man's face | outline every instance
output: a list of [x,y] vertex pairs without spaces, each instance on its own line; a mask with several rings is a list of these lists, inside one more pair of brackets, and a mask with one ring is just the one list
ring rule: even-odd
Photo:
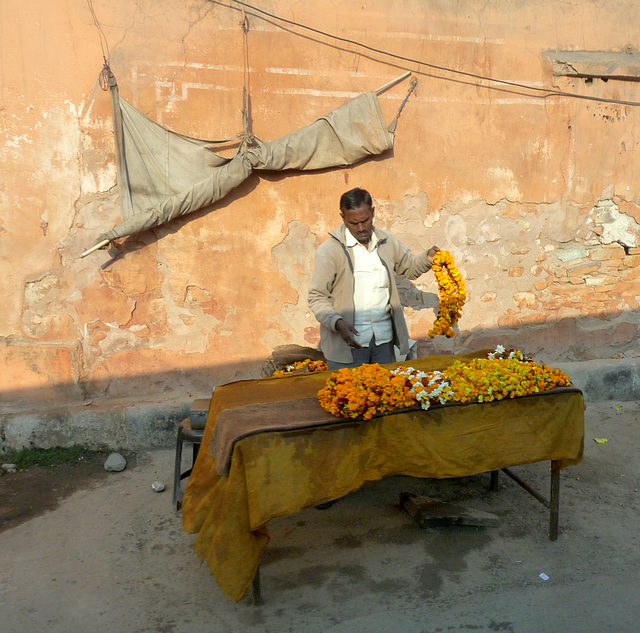
[[365,203],[363,203],[355,210],[347,209],[341,210],[341,216],[345,225],[356,240],[365,246],[369,244],[373,228],[374,209]]

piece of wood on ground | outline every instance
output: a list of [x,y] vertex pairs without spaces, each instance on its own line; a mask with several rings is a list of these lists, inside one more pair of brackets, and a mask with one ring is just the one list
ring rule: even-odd
[[483,511],[456,504],[444,502],[406,492],[402,492],[400,496],[400,505],[416,522],[420,528],[443,526],[461,526],[494,527],[499,526],[499,519],[496,515]]

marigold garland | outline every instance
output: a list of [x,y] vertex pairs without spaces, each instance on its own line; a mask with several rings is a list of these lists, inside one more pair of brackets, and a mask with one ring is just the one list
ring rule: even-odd
[[277,370],[273,373],[273,377],[281,377],[305,370],[308,372],[321,371],[327,370],[327,364],[323,361],[319,360],[315,361],[310,359],[306,359],[302,361],[297,361],[292,364],[286,366],[281,370]]
[[433,404],[484,402],[524,396],[545,391],[570,384],[570,378],[563,372],[535,362],[518,350],[506,350],[501,345],[485,358],[477,358],[465,363],[456,360],[449,368],[439,371],[423,372],[411,367],[398,367],[390,371],[377,365],[365,365],[352,369],[342,369],[332,374],[318,394],[320,404],[327,411],[339,417],[371,419],[374,415],[417,405],[426,410]]
[[441,250],[435,253],[432,267],[439,289],[439,306],[438,315],[432,329],[427,333],[432,338],[438,335],[444,335],[450,338],[456,334],[452,329],[461,316],[461,311],[467,297],[465,283],[449,251]]
[[443,372],[451,385],[451,401],[463,403],[475,401],[484,402],[524,396],[549,390],[556,387],[570,384],[569,377],[560,370],[532,362],[525,362],[515,359],[475,359],[466,364],[458,361]]
[[412,406],[416,403],[410,392],[410,385],[404,376],[394,375],[390,370],[383,368],[378,364],[366,364],[355,368],[343,368],[331,374],[325,385],[318,393],[318,399],[322,407],[330,413],[339,417],[371,419],[374,415]]

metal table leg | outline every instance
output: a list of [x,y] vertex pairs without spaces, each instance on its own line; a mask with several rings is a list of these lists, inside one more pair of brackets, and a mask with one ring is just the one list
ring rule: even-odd
[[[559,528],[559,506],[560,484],[560,461],[552,460],[550,472],[550,496],[549,500],[539,493],[508,468],[502,468],[503,472],[506,474],[531,495],[546,507],[550,508],[549,539],[553,541],[557,540]],[[497,490],[498,486],[498,477],[499,471],[491,471],[490,490]]]
[[550,540],[554,541],[558,539],[559,516],[560,473],[559,461],[553,460],[551,464],[550,505],[550,517],[549,536]]

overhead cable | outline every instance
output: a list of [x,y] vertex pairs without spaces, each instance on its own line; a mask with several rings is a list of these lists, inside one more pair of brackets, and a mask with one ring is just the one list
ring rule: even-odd
[[[529,94],[529,96],[541,99],[556,96],[622,105],[640,106],[640,102],[578,94],[550,88],[543,88],[522,83],[478,74],[431,63],[426,61],[401,55],[377,48],[352,39],[339,36],[269,12],[241,0],[231,0],[236,4],[244,8],[242,10],[219,0],[208,0],[206,1],[239,11],[250,10],[245,13],[264,20],[264,15],[272,19],[343,43],[352,45],[375,54],[382,55],[401,61],[432,69],[499,85],[488,85],[473,83],[471,85],[491,90],[498,90],[510,92],[514,88],[539,94]],[[432,78],[449,79],[437,75],[429,74]],[[419,69],[411,68],[415,73],[422,73]]]

